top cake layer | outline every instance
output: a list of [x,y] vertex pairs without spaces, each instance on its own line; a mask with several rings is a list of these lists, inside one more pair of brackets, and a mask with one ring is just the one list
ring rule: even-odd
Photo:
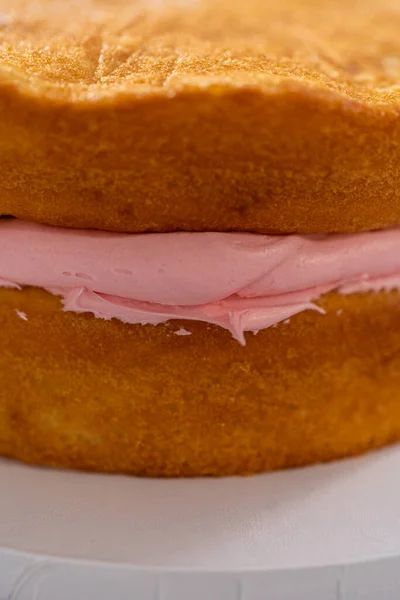
[[397,159],[400,147],[399,109],[400,105],[400,5],[397,0],[327,0],[323,2],[304,0],[147,0],[64,0],[0,0],[0,212],[52,224],[123,231],[226,230],[269,232],[342,232],[389,227],[400,223],[400,172]]

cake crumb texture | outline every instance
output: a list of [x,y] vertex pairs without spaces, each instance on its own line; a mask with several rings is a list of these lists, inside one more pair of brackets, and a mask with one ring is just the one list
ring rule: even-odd
[[[400,439],[400,300],[397,292],[344,296],[330,294],[319,301],[328,314],[305,312],[292,318],[290,323],[247,335],[247,346],[243,348],[223,329],[197,322],[190,323],[191,336],[174,335],[183,322],[157,326],[134,326],[61,311],[59,299],[39,289],[0,290],[0,455],[16,458],[28,463],[61,467],[152,476],[184,476],[242,474],[320,462],[356,454]],[[28,313],[28,322],[17,317],[16,309]]]

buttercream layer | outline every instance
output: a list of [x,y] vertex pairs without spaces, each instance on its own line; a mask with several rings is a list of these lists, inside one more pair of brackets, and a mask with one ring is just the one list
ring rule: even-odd
[[117,318],[128,323],[160,323],[172,319],[187,319],[204,321],[225,327],[244,344],[244,332],[262,330],[306,309],[323,310],[311,302],[322,294],[335,289],[343,293],[383,289],[400,288],[400,233],[398,229],[350,235],[304,236],[272,236],[253,234],[215,233],[126,234],[57,228],[16,220],[0,220],[0,279],[4,286],[37,286],[63,296],[65,311],[90,312],[101,318]]

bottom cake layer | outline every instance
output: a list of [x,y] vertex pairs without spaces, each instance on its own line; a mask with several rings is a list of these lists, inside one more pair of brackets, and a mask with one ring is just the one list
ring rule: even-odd
[[129,325],[95,318],[91,315],[63,312],[59,299],[39,289],[27,288],[22,290],[0,289],[0,454],[36,464],[153,476],[182,476],[244,474],[323,461],[356,454],[400,439],[400,296],[397,292],[349,295],[329,294],[317,302],[327,311],[325,315],[309,311],[297,315],[286,323],[246,336],[247,345],[243,348],[224,329],[198,322],[170,322],[165,325]]

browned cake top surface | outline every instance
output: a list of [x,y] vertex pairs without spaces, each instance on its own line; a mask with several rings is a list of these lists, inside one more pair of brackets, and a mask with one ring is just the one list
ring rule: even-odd
[[14,78],[35,93],[92,101],[101,97],[125,92],[139,95],[157,92],[171,95],[186,87],[207,87],[212,84],[237,87],[248,86],[270,89],[289,79],[300,84],[332,90],[363,102],[389,104],[398,103],[400,84],[400,3],[395,0],[249,0],[106,0],[0,0],[0,78]]
[[0,160],[2,168],[0,187],[0,213],[56,225],[135,232],[156,231],[243,231],[289,233],[352,232],[400,225],[400,0],[0,0]]

